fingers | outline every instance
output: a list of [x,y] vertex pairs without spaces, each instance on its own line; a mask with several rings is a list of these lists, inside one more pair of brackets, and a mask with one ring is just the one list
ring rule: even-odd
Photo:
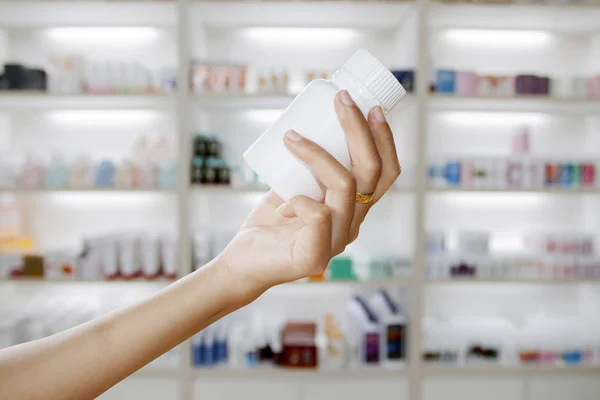
[[347,91],[342,91],[337,94],[335,104],[335,109],[340,123],[345,133],[349,151],[352,162],[351,172],[356,177],[357,185],[357,191],[363,193],[370,194],[374,192],[380,176],[382,167],[382,162],[368,124],[361,112],[352,99]]
[[382,161],[382,169],[379,181],[375,193],[374,202],[378,201],[383,195],[394,183],[401,173],[401,168],[398,157],[394,138],[390,127],[386,120],[381,107],[375,107],[370,112],[368,116],[368,123],[374,139],[377,149]]
[[330,154],[314,142],[303,137],[295,131],[291,131],[286,134],[285,143],[289,150],[301,161],[309,166],[315,176],[325,187],[325,204],[330,210],[333,224],[332,241],[333,253],[338,254],[343,251],[348,243],[350,225],[353,218],[355,205],[356,180],[353,175]]
[[296,254],[295,250],[292,253],[292,258],[299,257],[307,257],[306,248],[315,250],[315,252],[310,254],[311,259],[309,263],[314,268],[308,274],[313,275],[323,272],[332,256],[332,249],[331,244],[333,217],[330,208],[324,204],[314,200],[306,196],[296,196],[285,203],[278,208],[278,212],[283,216],[287,218],[297,217],[301,220],[304,226],[298,239],[307,247],[302,247],[302,254]]

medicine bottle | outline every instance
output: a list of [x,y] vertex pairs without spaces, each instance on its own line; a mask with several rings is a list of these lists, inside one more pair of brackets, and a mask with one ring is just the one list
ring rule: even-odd
[[287,131],[293,129],[306,138],[316,142],[338,160],[346,168],[350,169],[351,162],[344,132],[338,120],[334,107],[334,99],[339,90],[347,90],[365,117],[374,106],[381,106],[385,115],[389,113],[407,93],[389,70],[366,50],[360,49],[339,69],[335,72],[331,80],[318,79],[310,82],[279,117],[244,154],[244,158],[251,168],[285,201],[297,195],[305,195],[319,201],[323,199],[324,193],[308,167],[295,158],[284,145],[283,138]]

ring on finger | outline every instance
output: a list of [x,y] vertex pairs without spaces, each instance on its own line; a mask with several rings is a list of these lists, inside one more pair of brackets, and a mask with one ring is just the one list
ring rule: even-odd
[[356,203],[361,204],[369,204],[373,202],[374,198],[374,193],[368,194],[363,193],[359,192],[356,192],[355,199]]

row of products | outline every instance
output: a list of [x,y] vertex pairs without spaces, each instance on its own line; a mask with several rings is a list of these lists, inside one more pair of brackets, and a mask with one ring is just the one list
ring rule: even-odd
[[476,158],[446,157],[430,162],[428,168],[428,178],[431,185],[435,188],[456,187],[482,189],[524,189],[547,188],[594,188],[600,186],[600,180],[596,173],[600,165],[600,161],[592,160],[581,161],[567,160],[536,159],[529,157],[514,156],[505,158],[495,157]]
[[[517,242],[511,241],[519,247],[514,249],[523,254],[542,256],[567,256],[583,258],[593,256],[595,252],[594,239],[592,235],[584,233],[546,232],[536,232],[517,235],[511,235],[513,239],[518,238]],[[466,253],[476,255],[484,255],[489,254],[493,236],[492,232],[484,231],[462,230],[455,232],[428,232],[426,250],[428,255],[437,255],[452,252]]]
[[192,146],[193,150],[190,174],[190,180],[192,185],[217,185],[230,186],[236,188],[244,188],[267,189],[266,185],[262,181],[257,174],[245,165],[232,165],[222,157],[222,145],[214,134],[201,132],[194,135]]
[[120,278],[125,279],[155,279],[161,277],[174,279],[178,276],[177,257],[177,243],[174,236],[147,233],[143,234],[115,234],[84,238],[82,249],[51,251],[40,254],[24,254],[14,253],[0,254],[0,276],[4,278],[36,277],[51,280],[107,280]]
[[544,76],[522,74],[515,76],[503,76],[481,75],[471,71],[459,71],[447,69],[436,70],[436,76],[431,88],[433,92],[466,96],[493,96],[508,97],[520,95],[533,95],[557,97],[599,99],[600,95],[600,75],[585,78],[581,77],[572,77],[551,78]]
[[561,281],[576,280],[595,280],[600,279],[600,258],[581,258],[564,256],[560,257],[510,256],[485,256],[456,253],[443,254],[445,255],[429,256],[426,267],[428,278],[434,280],[459,279],[494,280],[557,280]]
[[30,68],[20,64],[4,64],[4,73],[0,78],[0,89],[13,90],[20,90],[31,89],[47,91],[51,93],[68,94],[139,94],[170,93],[174,91],[176,86],[176,70],[172,68],[162,68],[154,70],[135,62],[100,62],[88,61],[81,57],[51,57],[45,69]]
[[579,233],[536,233],[512,236],[521,240],[514,241],[515,248],[505,250],[504,254],[490,254],[490,247],[492,233],[483,231],[460,231],[454,233],[428,232],[426,269],[428,278],[433,280],[458,279],[509,280],[567,280],[600,279],[600,260],[594,256],[594,240],[591,235]]
[[488,364],[506,366],[516,365],[565,366],[597,365],[600,361],[600,348],[599,344],[600,332],[598,326],[574,317],[552,317],[538,315],[528,319],[520,325],[506,318],[494,317],[456,317],[449,320],[426,318],[423,323],[424,339],[424,350],[422,356],[425,362],[456,366]]
[[13,153],[0,156],[0,188],[106,188],[132,189],[171,188],[177,186],[177,165],[171,140],[166,136],[160,136],[155,140],[151,140],[142,135],[136,142],[133,147],[130,158],[124,160],[119,163],[105,160],[94,163],[88,156],[80,156],[69,163],[63,155],[54,154],[48,162],[37,157],[23,156]]
[[325,314],[321,322],[305,321],[290,321],[254,312],[250,318],[237,318],[233,316],[219,321],[194,336],[192,340],[193,352],[193,365],[200,367],[214,367],[222,365],[237,369],[241,368],[270,367],[337,370],[370,367],[404,367],[406,362],[408,320],[407,316],[385,290],[380,289],[367,299],[355,294],[348,302],[345,324],[341,324],[333,314]]
[[[394,256],[356,256],[340,255],[331,260],[327,269],[323,274],[308,278],[311,282],[328,281],[364,281],[393,278],[403,278],[410,275],[412,262],[409,258]],[[205,265],[224,250],[227,245],[235,236],[235,232],[226,232],[212,233],[208,231],[194,232],[193,239],[193,260],[194,270]]]
[[0,188],[23,188],[27,189],[40,188],[69,188],[73,189],[94,188],[144,189],[159,188],[174,188],[177,184],[177,165],[175,161],[159,163],[136,164],[126,159],[120,163],[109,161],[92,162],[88,157],[82,156],[70,163],[61,155],[53,155],[50,162],[46,164],[32,157],[19,157],[13,154],[0,161]]
[[198,132],[193,139],[193,152],[190,176],[191,182],[193,184],[226,185],[231,185],[231,170],[227,162],[221,156],[221,143],[213,136],[209,136]]
[[[190,87],[193,93],[199,94],[212,93],[231,93],[235,94],[249,92],[254,92],[264,94],[286,94],[290,92],[290,71],[284,67],[275,67],[251,70],[246,64],[227,62],[192,61],[190,69]],[[408,92],[413,92],[415,87],[415,70],[391,70],[393,74]],[[303,72],[304,85],[316,79],[330,79],[332,74],[329,70],[321,69],[308,69]]]
[[[82,288],[70,287],[68,291],[63,289],[40,289],[26,300],[15,301],[10,305],[17,308],[8,311],[4,308],[0,322],[0,349],[43,338],[55,334],[82,324],[116,309],[127,305],[147,295],[143,288],[141,293],[136,293],[136,288],[128,287],[125,292],[116,288],[118,293],[97,293],[89,288]],[[170,350],[153,361],[146,368],[178,368],[181,350],[179,346]]]
[[358,281],[381,280],[392,278],[403,278],[409,276],[411,272],[411,261],[409,258],[393,256],[348,256],[343,254],[333,258],[329,263],[328,267],[323,274],[309,278],[310,281]]

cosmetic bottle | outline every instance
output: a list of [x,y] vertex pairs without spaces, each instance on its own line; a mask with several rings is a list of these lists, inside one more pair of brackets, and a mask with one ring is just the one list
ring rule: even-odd
[[51,188],[55,188],[66,187],[68,183],[69,171],[66,163],[64,159],[59,155],[56,154],[52,156],[52,159],[46,170],[45,181],[45,186]]
[[139,240],[140,248],[140,259],[143,276],[148,279],[156,279],[160,273],[160,268],[159,237],[151,233],[142,234]]
[[93,167],[92,163],[88,158],[84,156],[79,156],[75,161],[70,168],[69,174],[69,178],[68,186],[71,188],[87,188],[92,186],[93,180]]
[[134,168],[131,162],[125,159],[119,166],[116,170],[115,175],[115,188],[128,189],[133,188],[134,184]]
[[285,201],[297,195],[306,195],[316,200],[323,200],[323,192],[319,184],[312,174],[309,168],[292,155],[283,142],[285,133],[291,129],[320,145],[341,163],[345,168],[350,168],[350,158],[344,132],[339,123],[334,107],[334,98],[341,89],[346,89],[365,116],[374,106],[381,106],[385,115],[395,108],[406,92],[390,71],[367,51],[360,49],[333,75],[331,81],[315,80],[308,84],[281,115],[244,154],[245,160],[256,173]]
[[118,255],[116,237],[108,235],[110,236],[105,236],[98,239],[99,250],[100,254],[100,261],[102,273],[105,279],[113,279],[117,277],[119,273]]
[[170,279],[174,279],[178,276],[177,255],[177,246],[178,244],[175,235],[169,235],[163,235],[160,240],[160,244],[161,248],[160,251],[162,271],[165,276]]
[[349,334],[355,336],[351,342],[357,344],[359,352],[358,359],[360,367],[374,366],[378,366],[380,361],[381,327],[377,316],[360,296],[356,295],[348,302],[347,311],[349,327]]
[[369,298],[369,305],[376,315],[381,323],[382,328],[381,343],[381,354],[382,366],[393,367],[400,367],[405,365],[406,359],[407,317],[391,298],[385,289],[380,289]]

